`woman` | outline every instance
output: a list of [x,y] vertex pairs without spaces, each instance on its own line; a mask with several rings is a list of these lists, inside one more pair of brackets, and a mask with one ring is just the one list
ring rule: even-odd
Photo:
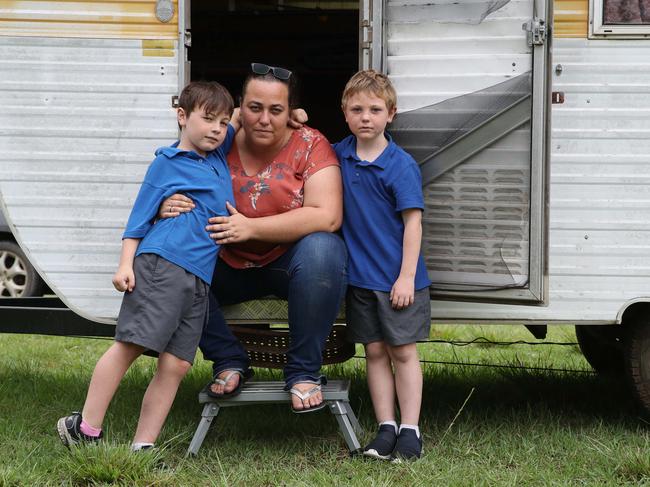
[[[208,394],[217,397],[233,396],[239,392],[244,381],[252,375],[246,351],[227,326],[219,306],[237,303],[273,294],[288,301],[291,346],[287,353],[288,362],[284,370],[286,390],[290,391],[293,412],[309,412],[325,407],[319,385],[326,379],[320,375],[323,347],[337,314],[346,286],[346,251],[342,240],[332,233],[340,227],[342,219],[342,189],[338,161],[329,143],[322,134],[308,127],[294,129],[288,126],[291,109],[295,107],[295,84],[290,71],[253,62],[251,72],[244,81],[240,114],[241,128],[227,157],[232,179],[236,210],[229,205],[230,217],[212,217],[207,228],[211,237],[223,247],[214,274],[210,317],[200,345],[205,358],[213,361],[214,379],[207,389]],[[161,216],[168,217],[191,209],[191,200],[181,195],[174,195],[161,206]]]

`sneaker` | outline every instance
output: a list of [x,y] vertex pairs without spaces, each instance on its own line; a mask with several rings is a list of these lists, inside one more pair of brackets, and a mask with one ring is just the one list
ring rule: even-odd
[[103,435],[102,431],[98,437],[94,437],[83,434],[80,429],[80,425],[82,420],[82,415],[78,412],[74,412],[69,416],[60,418],[57,423],[57,430],[63,444],[68,447],[82,443],[95,443],[102,439]]
[[389,460],[397,442],[397,435],[393,426],[388,424],[384,424],[379,427],[379,430],[376,436],[363,450],[362,455],[383,460]]
[[423,452],[421,437],[418,437],[414,429],[404,428],[399,434],[397,438],[397,442],[391,458],[392,461],[398,463],[404,460],[416,460],[420,458]]

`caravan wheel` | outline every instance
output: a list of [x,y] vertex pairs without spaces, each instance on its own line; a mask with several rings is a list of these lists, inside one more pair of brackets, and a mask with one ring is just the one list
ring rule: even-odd
[[624,364],[624,358],[622,342],[622,326],[618,325],[575,325],[575,331],[579,346],[585,358],[592,367],[595,370],[600,374],[621,374],[625,371]]
[[624,342],[624,353],[626,374],[632,387],[632,392],[637,400],[646,412],[650,413],[650,322],[644,320],[630,323],[626,326],[626,330]]
[[40,277],[28,260],[18,244],[12,241],[4,240],[0,240],[0,297],[9,297],[13,298],[20,297],[41,296],[44,285]]

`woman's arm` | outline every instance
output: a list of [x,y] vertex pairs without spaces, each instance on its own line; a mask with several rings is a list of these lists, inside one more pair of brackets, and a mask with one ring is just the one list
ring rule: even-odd
[[313,174],[304,184],[304,195],[303,206],[277,215],[255,218],[248,218],[230,207],[231,217],[214,217],[209,219],[210,224],[205,228],[210,232],[210,236],[219,244],[226,244],[254,240],[275,243],[287,243],[294,242],[307,235],[319,231],[332,232],[338,230],[342,221],[342,186],[339,166],[329,166]]

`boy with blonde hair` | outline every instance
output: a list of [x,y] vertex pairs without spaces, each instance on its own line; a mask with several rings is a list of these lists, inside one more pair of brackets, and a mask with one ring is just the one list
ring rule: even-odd
[[[384,129],[396,114],[396,92],[387,77],[370,69],[355,73],[346,85],[342,98],[342,109],[352,135],[333,146],[340,160],[344,186],[344,218],[342,230],[349,254],[349,284],[346,300],[346,312],[349,338],[365,346],[368,384],[379,429],[376,438],[364,448],[363,455],[385,460],[418,459],[422,454],[422,441],[418,426],[422,393],[422,373],[415,342],[428,337],[430,325],[429,279],[420,251],[422,229],[421,220],[424,206],[420,170],[413,158],[393,142]],[[401,425],[397,427],[395,408],[395,394],[399,405]]]

